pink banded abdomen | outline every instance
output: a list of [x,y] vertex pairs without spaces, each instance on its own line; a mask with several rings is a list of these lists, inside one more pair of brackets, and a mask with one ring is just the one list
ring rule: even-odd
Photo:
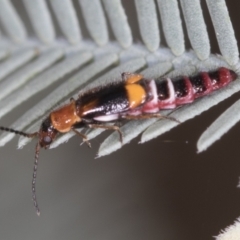
[[[237,75],[235,72],[224,67],[222,67],[214,71],[208,72],[201,72],[196,75],[188,77],[184,76],[172,79],[168,78],[158,80],[154,81],[155,86],[150,86],[150,83],[152,84],[153,80],[149,81],[149,90],[154,98],[142,106],[142,112],[147,113],[156,112],[162,109],[172,109],[180,105],[189,103],[193,102],[197,98],[210,94],[211,92],[221,88],[225,86],[236,79]],[[156,105],[156,99],[158,100]]]

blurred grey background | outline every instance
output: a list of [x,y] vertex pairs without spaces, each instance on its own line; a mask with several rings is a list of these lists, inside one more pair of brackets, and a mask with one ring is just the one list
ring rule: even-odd
[[[180,125],[168,133],[156,139],[142,145],[138,145],[138,138],[111,155],[97,159],[95,157],[99,145],[108,133],[104,133],[99,137],[91,141],[93,148],[89,149],[86,145],[79,146],[81,139],[75,137],[68,142],[53,150],[41,151],[37,183],[37,194],[42,216],[36,216],[31,199],[31,186],[35,141],[28,145],[22,150],[16,150],[17,138],[1,150],[0,157],[0,239],[53,239],[116,240],[131,239],[144,240],[149,239],[186,240],[190,239],[201,240],[211,239],[218,234],[220,230],[233,223],[236,218],[240,216],[240,191],[237,187],[240,174],[240,168],[239,125],[236,126],[219,141],[202,154],[196,154],[196,143],[199,136],[214,119],[239,98],[239,92],[229,99],[197,117]],[[7,126],[32,105],[44,97],[53,87],[37,95],[29,102],[23,104],[6,117],[1,120],[1,125]],[[235,0],[228,0],[227,4],[236,34],[236,39],[240,39],[239,18],[240,2]],[[136,19],[134,1],[123,0],[135,38],[134,41],[141,41]],[[201,1],[211,37],[212,53],[219,53],[212,25],[204,1]],[[13,1],[25,23],[29,21],[23,8],[21,1]],[[29,33],[31,28],[29,24]]]

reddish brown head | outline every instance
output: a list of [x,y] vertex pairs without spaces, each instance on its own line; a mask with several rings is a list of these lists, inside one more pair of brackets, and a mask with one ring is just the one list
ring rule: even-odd
[[45,148],[45,149],[49,148],[50,145],[55,138],[58,132],[53,126],[51,120],[49,116],[48,118],[44,120],[42,124],[38,134],[39,138],[39,144],[41,148]]

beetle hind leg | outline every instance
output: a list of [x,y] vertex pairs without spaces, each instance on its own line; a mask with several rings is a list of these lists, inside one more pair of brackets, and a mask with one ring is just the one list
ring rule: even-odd
[[133,115],[125,115],[121,117],[128,120],[136,120],[147,119],[154,118],[163,119],[167,119],[178,123],[182,123],[180,121],[173,117],[171,117],[167,115],[162,115],[158,113],[154,113],[156,114],[149,114],[135,115],[137,116]]
[[119,134],[119,138],[122,145],[123,142],[123,135],[119,127],[114,125],[109,125],[93,124],[88,124],[88,127],[91,128],[100,128],[108,130],[113,130],[118,132]]

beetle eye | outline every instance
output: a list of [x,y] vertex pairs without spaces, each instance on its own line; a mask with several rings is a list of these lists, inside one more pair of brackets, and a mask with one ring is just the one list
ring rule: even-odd
[[45,136],[44,138],[44,142],[48,144],[52,142],[52,140],[49,136]]

